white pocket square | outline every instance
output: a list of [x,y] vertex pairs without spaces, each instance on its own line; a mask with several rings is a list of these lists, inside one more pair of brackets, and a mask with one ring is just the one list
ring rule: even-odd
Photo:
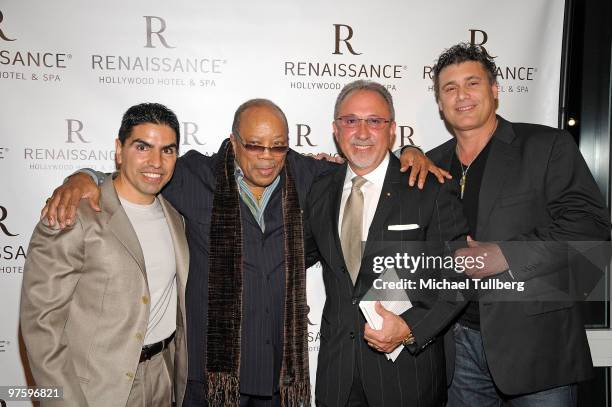
[[417,224],[405,224],[401,225],[389,225],[388,228],[389,231],[401,231],[418,229],[420,226]]

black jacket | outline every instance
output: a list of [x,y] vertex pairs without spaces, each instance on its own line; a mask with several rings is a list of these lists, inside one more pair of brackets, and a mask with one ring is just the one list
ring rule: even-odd
[[[241,343],[240,391],[254,395],[270,396],[277,390],[283,349],[283,310],[285,290],[284,253],[281,195],[282,181],[273,194],[265,211],[266,232],[262,233],[250,211],[241,200],[241,210],[243,237],[243,313]],[[183,406],[197,406],[206,405],[204,397],[205,393],[206,349],[210,228],[210,221],[215,185],[214,168],[219,155],[207,156],[192,150],[179,158],[173,177],[163,191],[164,195],[185,218],[187,239],[190,251],[190,263],[186,294],[188,369],[188,381]],[[303,205],[313,181],[316,177],[336,166],[324,161],[317,161],[290,150],[286,158],[292,169],[300,204]]]
[[[353,378],[354,367],[357,363],[367,398],[371,406],[441,406],[446,399],[446,381],[443,333],[465,305],[465,301],[456,301],[457,298],[433,298],[425,293],[423,297],[414,298],[415,292],[408,292],[414,307],[401,315],[412,329],[417,342],[411,349],[402,351],[395,362],[388,361],[384,354],[372,350],[363,339],[365,321],[358,304],[377,276],[373,271],[373,258],[378,255],[404,249],[409,242],[415,242],[418,247],[407,247],[418,255],[422,242],[435,243],[440,254],[446,246],[443,242],[465,237],[467,226],[457,194],[456,185],[448,182],[441,186],[433,177],[429,177],[422,191],[408,186],[408,175],[399,171],[400,163],[393,155],[390,160],[376,211],[369,230],[359,276],[354,287],[346,269],[338,233],[338,222],[342,191],[347,165],[315,182],[308,197],[306,216],[308,220],[306,230],[307,264],[319,259],[322,264],[326,295],[321,324],[321,338],[316,381],[316,399],[326,406],[344,406],[347,402]],[[389,225],[418,224],[418,229],[398,231],[389,230]]]
[[[529,393],[588,379],[592,373],[592,361],[582,319],[570,291],[573,282],[585,270],[571,270],[566,241],[610,240],[610,225],[606,207],[599,190],[574,141],[568,133],[545,126],[509,122],[498,116],[499,124],[493,136],[480,190],[476,241],[498,241],[511,269],[495,277],[505,281],[521,281],[525,283],[525,291],[509,298],[500,298],[497,292],[480,292],[480,326],[489,368],[496,386],[506,395]],[[449,169],[457,141],[453,139],[428,152],[429,157],[440,167]]]

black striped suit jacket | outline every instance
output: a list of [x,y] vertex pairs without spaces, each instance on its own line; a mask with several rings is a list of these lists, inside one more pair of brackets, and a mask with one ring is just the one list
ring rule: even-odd
[[[353,287],[344,262],[338,231],[338,221],[342,189],[346,173],[346,165],[315,182],[308,197],[306,212],[306,227],[307,263],[321,260],[327,298],[323,312],[321,326],[321,339],[316,382],[316,400],[324,406],[344,406],[348,399],[356,363],[359,370],[366,395],[370,406],[442,406],[446,399],[446,380],[443,336],[451,322],[466,304],[455,297],[450,299],[435,298],[426,293],[420,298],[416,292],[408,293],[414,306],[402,315],[413,331],[417,343],[411,349],[403,351],[395,362],[388,361],[384,354],[372,350],[363,339],[365,319],[359,309],[359,302],[377,276],[372,272],[372,258],[386,248],[395,250],[406,242],[433,242],[442,250],[443,242],[462,238],[467,231],[467,226],[457,194],[455,183],[438,184],[433,177],[429,177],[423,190],[408,187],[408,175],[399,171],[400,161],[391,155],[380,199],[370,227],[358,279]],[[414,230],[388,231],[388,225],[417,224],[421,227]],[[430,243],[423,247],[431,249]]]

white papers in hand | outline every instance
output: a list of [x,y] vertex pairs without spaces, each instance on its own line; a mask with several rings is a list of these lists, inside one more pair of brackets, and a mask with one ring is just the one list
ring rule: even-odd
[[[359,305],[361,310],[364,315],[367,322],[372,329],[378,330],[382,329],[383,319],[376,311],[375,306],[376,301],[380,301],[382,306],[389,311],[399,316],[413,306],[405,290],[397,290],[393,289],[383,290],[379,290],[372,287],[364,296]],[[400,280],[394,268],[387,268],[379,278],[385,282],[399,282]],[[394,362],[405,346],[400,345],[391,352],[386,354],[387,359]]]

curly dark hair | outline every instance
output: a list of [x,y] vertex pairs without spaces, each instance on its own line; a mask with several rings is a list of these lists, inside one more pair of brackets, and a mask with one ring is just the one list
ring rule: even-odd
[[484,48],[478,45],[474,45],[469,43],[459,43],[445,50],[438,58],[433,68],[433,77],[436,100],[439,98],[439,74],[444,68],[450,65],[471,61],[480,62],[487,73],[490,84],[496,83],[496,77],[497,67],[493,59]]

